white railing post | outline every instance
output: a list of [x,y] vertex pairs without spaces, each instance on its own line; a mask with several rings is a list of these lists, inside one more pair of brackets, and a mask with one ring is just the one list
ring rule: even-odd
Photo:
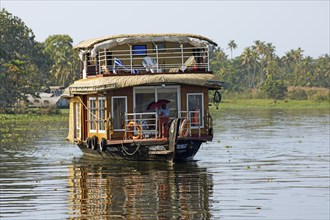
[[132,47],[133,46],[129,45],[130,49],[130,69],[132,74],[133,66],[133,60],[132,51]]
[[207,65],[208,69],[206,70],[210,71],[210,67],[209,56],[209,51],[210,47],[207,47]]
[[181,66],[185,65],[184,64],[183,50],[183,44],[180,44],[181,52]]

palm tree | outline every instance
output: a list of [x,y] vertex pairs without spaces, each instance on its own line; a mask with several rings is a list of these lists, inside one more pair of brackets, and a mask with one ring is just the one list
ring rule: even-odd
[[237,45],[234,40],[232,40],[228,43],[228,47],[231,51],[231,60],[233,56],[233,49],[236,49],[237,47]]
[[[255,76],[257,60],[256,59],[256,54],[250,47],[246,47],[240,57],[243,65],[247,67],[246,68],[248,75],[246,78],[247,78],[247,83],[249,88],[254,88],[255,86]],[[251,72],[251,68],[253,64],[253,75]]]

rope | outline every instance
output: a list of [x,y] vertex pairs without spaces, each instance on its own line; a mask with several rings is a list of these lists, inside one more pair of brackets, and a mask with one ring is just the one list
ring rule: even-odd
[[79,96],[77,96],[80,102],[89,113],[91,115],[95,118],[96,121],[100,121],[102,120],[109,121],[110,123],[111,117],[110,115],[108,118],[106,118],[102,119],[104,118],[99,118],[97,115],[93,114],[90,110],[84,103]]
[[137,146],[134,152],[132,153],[127,152],[124,148],[123,142],[121,143],[122,149],[127,155],[132,156],[139,150],[140,146],[141,145],[135,145]]

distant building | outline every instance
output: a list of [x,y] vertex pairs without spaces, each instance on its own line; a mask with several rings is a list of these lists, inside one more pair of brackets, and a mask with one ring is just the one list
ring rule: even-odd
[[61,86],[50,86],[50,87],[43,92],[42,92],[38,94],[40,98],[34,97],[28,94],[29,106],[33,107],[46,108],[50,107],[67,108],[69,107],[69,102],[68,100],[61,97],[62,93],[63,93],[65,88]]

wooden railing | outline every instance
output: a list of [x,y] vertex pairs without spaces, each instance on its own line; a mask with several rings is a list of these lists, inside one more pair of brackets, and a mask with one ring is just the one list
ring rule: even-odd
[[[97,59],[94,57],[87,56],[87,63],[86,67],[87,76],[99,74],[112,74],[131,73],[135,74],[142,73],[168,73],[191,72],[196,72],[209,71],[209,51],[208,47],[186,47],[188,48],[179,47],[177,48],[145,49],[143,52],[136,55],[134,50],[115,50],[103,49],[98,52]],[[121,65],[116,65],[116,61],[120,61]]]

